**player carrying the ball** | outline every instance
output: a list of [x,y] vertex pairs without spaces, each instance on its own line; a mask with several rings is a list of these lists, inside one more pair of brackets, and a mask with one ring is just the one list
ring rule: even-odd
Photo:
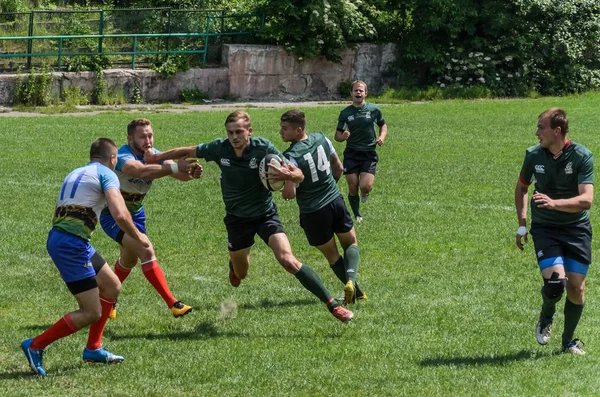
[[[121,184],[121,192],[137,228],[141,232],[146,234],[146,215],[143,201],[152,186],[154,180],[168,176],[184,182],[202,177],[202,167],[196,162],[188,162],[184,160],[178,162],[166,161],[159,164],[146,164],[143,157],[146,151],[158,152],[154,147],[154,135],[150,120],[141,118],[131,121],[127,126],[127,144],[122,146],[118,152],[118,160],[115,170]],[[175,298],[171,292],[161,267],[158,261],[152,244],[145,247],[124,233],[110,213],[104,209],[99,219],[104,232],[120,245],[120,255],[115,264],[114,271],[122,284],[139,261],[145,277],[162,298],[174,317],[181,317],[191,312],[193,308]],[[110,317],[114,319],[117,315],[114,307]]]
[[[383,145],[387,135],[387,126],[378,106],[364,101],[367,96],[367,85],[363,81],[357,80],[352,83],[351,88],[352,104],[341,111],[339,115],[334,139],[338,142],[346,142],[346,147],[343,156],[343,170],[348,186],[348,200],[357,222],[361,222],[360,203],[366,202],[373,187],[377,164],[379,159],[375,147]],[[379,137],[376,136],[375,125],[379,126]]]
[[[290,110],[282,115],[280,121],[280,133],[283,141],[292,144],[283,154],[293,165],[300,168],[304,175],[304,179],[299,185],[287,180],[282,195],[287,201],[295,197],[300,211],[300,224],[304,231],[310,245],[318,248],[328,261],[334,273],[344,285],[346,304],[354,303],[356,299],[367,300],[367,294],[361,290],[356,282],[360,258],[355,231],[351,217],[336,183],[342,175],[342,164],[330,140],[320,132],[306,134],[306,116],[301,110]],[[344,251],[344,257],[340,256],[335,237],[336,235]],[[273,170],[274,175],[278,172]]]
[[546,345],[550,341],[553,319],[557,304],[561,299],[566,288],[566,299],[564,307],[564,327],[562,335],[562,351],[583,356],[582,341],[573,337],[584,307],[585,278],[591,263],[592,247],[592,231],[588,213],[593,201],[594,160],[592,153],[584,146],[567,139],[568,121],[565,111],[559,108],[551,108],[539,114],[536,135],[540,143],[527,149],[515,191],[515,203],[519,225],[516,235],[516,245],[523,251],[523,239],[527,241],[528,232],[526,227],[527,213],[528,189],[531,183],[535,181],[535,190],[531,198],[531,226],[529,231],[533,238],[538,263],[543,279],[541,312],[536,328],[536,337],[539,344]]
[[[257,234],[272,250],[277,260],[285,270],[294,275],[304,287],[326,304],[332,315],[344,323],[349,321],[353,316],[352,312],[338,305],[317,274],[307,265],[302,263],[294,256],[288,239],[278,215],[276,206],[272,199],[272,193],[263,186],[259,176],[259,163],[269,152],[283,158],[281,154],[268,139],[252,137],[252,129],[249,115],[243,111],[235,111],[226,118],[227,139],[219,138],[211,142],[192,146],[173,149],[160,153],[147,152],[145,156],[146,162],[156,162],[172,159],[200,158],[217,163],[221,171],[220,176],[222,195],[226,211],[224,221],[228,235],[229,261],[229,278],[231,285],[237,288],[248,273],[250,262],[250,252]],[[300,169],[282,163],[281,172],[285,174],[284,178],[295,183],[301,183],[304,177]]]

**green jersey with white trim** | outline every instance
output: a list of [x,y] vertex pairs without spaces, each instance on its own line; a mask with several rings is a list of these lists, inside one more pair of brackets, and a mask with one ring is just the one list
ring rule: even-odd
[[384,125],[385,121],[381,112],[378,106],[371,103],[365,102],[363,106],[359,108],[352,105],[348,106],[340,112],[336,129],[342,131],[348,130],[350,134],[345,147],[359,151],[372,151],[376,149],[376,138],[375,124],[380,127]]
[[330,163],[330,157],[335,151],[330,141],[320,132],[307,134],[307,139],[292,143],[290,147],[284,151],[284,156],[301,169],[304,175],[304,181],[299,184],[296,189],[296,199],[301,213],[309,213],[317,211],[341,196],[341,194],[331,172]]
[[248,145],[244,150],[241,157],[236,156],[234,149],[228,139],[220,138],[208,143],[199,144],[196,149],[196,156],[217,163],[221,170],[220,179],[223,200],[227,213],[238,217],[251,218],[262,216],[273,207],[272,194],[262,184],[259,177],[259,163],[265,155],[271,153],[283,157],[280,151],[267,139],[251,137]]
[[[567,199],[579,195],[578,185],[583,184],[594,184],[594,161],[592,152],[584,146],[568,140],[566,145],[560,152],[555,155],[538,144],[527,149],[523,165],[520,174],[520,180],[523,184],[528,185],[535,181],[535,191],[548,195],[552,199]],[[546,224],[568,224],[589,219],[588,210],[573,213],[537,207],[532,198],[531,203],[531,212],[532,222]]]

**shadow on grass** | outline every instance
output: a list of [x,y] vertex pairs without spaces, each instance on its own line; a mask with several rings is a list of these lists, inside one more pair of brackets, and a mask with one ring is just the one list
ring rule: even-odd
[[[34,374],[31,370],[28,369],[23,371],[5,372],[0,372],[0,380],[9,380],[40,381],[48,378],[47,377]],[[81,364],[75,365],[70,365],[53,369],[48,372],[48,376],[53,377],[68,376],[72,376],[76,372],[80,371],[84,364],[82,361]],[[23,355],[23,365],[26,366],[28,365],[26,360]],[[44,369],[48,371],[48,367]]]
[[318,303],[318,300],[312,299],[307,299],[291,301],[281,301],[273,302],[266,298],[257,303],[246,303],[240,304],[239,308],[243,309],[252,310],[260,309],[279,308],[299,306],[303,306],[314,305]]
[[37,325],[29,325],[22,327],[23,329],[31,331],[44,331],[54,324],[49,324],[41,325],[43,324],[39,324]]
[[512,362],[526,360],[535,360],[561,354],[560,350],[542,352],[535,350],[522,350],[515,353],[500,355],[481,355],[469,357],[435,357],[422,360],[419,365],[424,367],[445,366],[462,366],[495,365],[503,365]]
[[180,340],[184,339],[191,340],[201,340],[220,337],[240,337],[245,336],[244,334],[235,332],[227,332],[219,331],[214,324],[207,322],[203,322],[196,327],[194,331],[181,332],[159,333],[131,334],[115,334],[106,329],[104,334],[114,340],[142,339],[157,340]]

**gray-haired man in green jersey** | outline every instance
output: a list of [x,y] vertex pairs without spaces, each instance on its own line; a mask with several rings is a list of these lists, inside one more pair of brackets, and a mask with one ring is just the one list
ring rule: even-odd
[[[334,139],[339,142],[347,141],[343,162],[344,172],[348,186],[348,199],[357,222],[362,222],[362,217],[360,211],[360,202],[366,202],[373,187],[378,157],[375,146],[382,146],[387,136],[387,126],[378,105],[365,102],[367,95],[367,85],[359,80],[352,83],[351,90],[352,104],[341,111],[339,116]],[[379,127],[379,137],[376,136],[375,125]]]
[[[356,281],[360,258],[354,226],[336,182],[342,174],[342,164],[336,153],[330,140],[320,132],[306,134],[306,115],[299,110],[290,110],[282,115],[280,121],[280,133],[284,142],[291,142],[290,146],[283,155],[295,166],[302,170],[305,178],[299,185],[287,180],[282,195],[287,201],[295,197],[300,211],[300,224],[304,231],[310,245],[318,248],[328,261],[333,271],[345,286],[345,304],[353,303],[355,299],[366,300],[368,296],[358,286]],[[336,235],[344,251],[344,257],[340,256],[336,242]]]
[[[229,281],[234,287],[238,287],[249,271],[249,257],[256,233],[271,248],[277,260],[289,273],[294,274],[303,286],[326,304],[333,316],[345,323],[353,317],[353,312],[338,305],[318,276],[309,266],[298,261],[292,252],[290,244],[277,213],[277,207],[273,201],[271,192],[264,188],[259,177],[259,164],[264,156],[270,153],[283,157],[268,139],[252,137],[252,129],[249,115],[243,111],[236,111],[228,115],[225,124],[228,139],[220,138],[208,143],[173,149],[157,154],[147,152],[144,159],[148,162],[163,161],[169,159],[192,158],[201,158],[217,163],[221,171],[220,179],[222,195],[226,210],[224,221],[227,230],[230,261]],[[301,183],[304,177],[301,171],[294,167],[282,164],[282,168],[288,171],[285,178],[297,183]]]
[[591,263],[591,248],[592,232],[588,213],[593,201],[594,162],[592,153],[584,146],[567,139],[568,121],[565,111],[559,108],[550,108],[539,115],[536,135],[540,143],[527,149],[515,192],[515,203],[519,226],[516,236],[516,243],[519,249],[523,250],[522,238],[527,242],[528,231],[526,226],[528,186],[535,181],[535,190],[531,200],[531,223],[530,232],[533,238],[538,263],[544,282],[542,290],[542,308],[536,328],[537,342],[543,345],[549,343],[556,304],[561,298],[566,287],[567,296],[564,308],[564,328],[562,336],[562,352],[583,355],[582,342],[573,337],[584,307],[584,297],[585,279]]

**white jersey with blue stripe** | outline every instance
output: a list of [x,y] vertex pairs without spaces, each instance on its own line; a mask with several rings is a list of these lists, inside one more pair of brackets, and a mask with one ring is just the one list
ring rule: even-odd
[[90,162],[88,165],[75,169],[65,179],[61,187],[53,220],[53,226],[88,240],[96,226],[98,213],[107,205],[104,192],[110,189],[119,189],[119,181],[115,173],[109,168],[97,162]]
[[[126,193],[135,194],[146,194],[150,189],[152,185],[153,179],[144,179],[135,177],[127,174],[122,171],[123,165],[128,161],[134,160],[139,161],[143,164],[146,164],[143,155],[139,156],[134,153],[132,148],[128,145],[123,145],[118,151],[118,159],[115,171],[119,179],[121,186],[121,191]],[[153,152],[157,154],[161,152],[152,147]]]

